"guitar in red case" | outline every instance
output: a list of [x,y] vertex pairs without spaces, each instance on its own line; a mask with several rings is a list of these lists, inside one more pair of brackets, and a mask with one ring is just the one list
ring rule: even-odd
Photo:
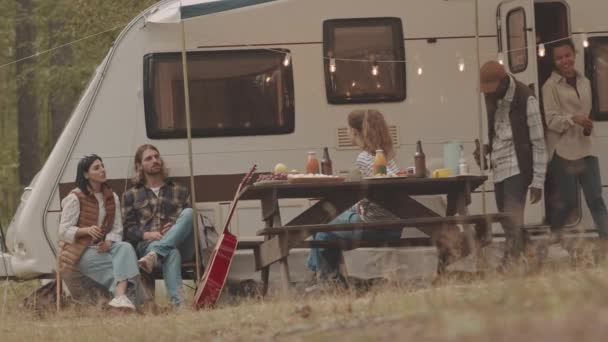
[[208,265],[200,281],[194,297],[193,309],[197,310],[203,308],[210,308],[214,307],[219,299],[225,283],[238,242],[238,238],[229,231],[229,227],[231,219],[235,211],[238,200],[241,195],[242,188],[249,183],[258,166],[254,165],[245,176],[239,185],[230,207],[230,211],[228,216],[222,233],[217,242]]

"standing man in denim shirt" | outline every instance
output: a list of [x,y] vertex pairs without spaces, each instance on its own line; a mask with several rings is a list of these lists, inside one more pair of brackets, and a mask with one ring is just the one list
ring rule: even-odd
[[150,273],[157,267],[161,267],[170,302],[177,309],[181,308],[184,302],[184,295],[182,286],[181,265],[183,260],[188,261],[192,260],[194,256],[193,231],[193,218],[188,189],[169,180],[166,168],[158,150],[155,146],[148,144],[138,147],[134,159],[135,176],[133,180],[134,186],[123,194],[122,203],[122,211],[127,239],[136,246],[137,253],[140,258],[138,264],[143,271]]

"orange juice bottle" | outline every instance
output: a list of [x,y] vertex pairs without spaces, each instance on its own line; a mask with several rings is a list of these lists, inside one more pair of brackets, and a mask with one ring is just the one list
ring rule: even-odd
[[314,152],[308,152],[308,154],[306,166],[306,173],[309,174],[318,174],[319,172],[319,163],[316,157],[316,153]]
[[373,166],[374,172],[374,176],[381,175],[387,175],[387,162],[384,153],[382,149],[377,149],[376,152]]

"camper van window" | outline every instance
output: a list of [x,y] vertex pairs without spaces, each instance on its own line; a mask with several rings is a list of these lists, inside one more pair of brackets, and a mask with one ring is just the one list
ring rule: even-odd
[[405,56],[402,24],[400,18],[359,18],[357,19],[340,19],[328,20],[324,22],[324,67],[327,99],[330,104],[366,103],[397,101],[403,101],[406,97],[406,77]]
[[586,76],[591,80],[593,97],[593,115],[595,120],[608,120],[608,37],[593,37],[589,39],[589,47],[586,51],[586,64],[585,62]]
[[[294,132],[294,92],[292,64],[284,65],[285,55],[290,51],[282,49],[262,50],[251,50],[188,52],[188,69],[192,132],[193,137],[239,136],[248,135],[285,134]],[[150,139],[169,139],[186,137],[185,105],[181,58],[181,53],[154,53],[144,56],[145,113],[147,134]]]
[[508,35],[507,40],[508,58],[510,71],[513,73],[518,73],[526,70],[528,63],[527,30],[526,32],[526,17],[525,10],[520,7],[510,11],[507,16],[507,31]]

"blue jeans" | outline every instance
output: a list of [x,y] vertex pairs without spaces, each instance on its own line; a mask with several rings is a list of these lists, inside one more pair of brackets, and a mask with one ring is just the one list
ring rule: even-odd
[[577,205],[576,201],[578,188],[577,185],[580,184],[584,194],[586,202],[598,230],[601,239],[608,239],[608,215],[605,203],[602,196],[602,184],[600,174],[598,158],[593,156],[589,156],[576,160],[567,160],[562,158],[555,154],[550,164],[551,171],[554,173],[556,180],[557,194],[551,218],[551,229],[554,231],[559,231],[564,227],[569,214]]
[[[321,280],[326,280],[337,275],[341,254],[341,250],[337,249],[312,248],[307,261],[307,267],[312,271],[317,273],[317,277]],[[314,240],[328,241],[329,240],[382,240],[400,238],[403,229],[394,229],[396,230],[370,231],[348,231],[326,232],[315,233]],[[348,209],[329,223],[332,224],[337,224],[360,223],[364,222],[358,214]]]
[[193,222],[193,214],[192,209],[188,208],[182,210],[176,222],[161,240],[152,242],[139,248],[140,256],[146,255],[148,253],[153,251],[157,253],[159,257],[156,267],[161,267],[164,281],[168,292],[170,303],[176,306],[182,305],[184,301],[184,295],[182,285],[181,267],[182,261],[190,261],[194,259]]
[[140,291],[139,270],[135,251],[129,242],[113,242],[107,252],[99,253],[97,248],[87,248],[81,257],[77,266],[78,270],[84,275],[105,287],[114,295],[117,282],[128,280],[129,286],[134,288],[136,291],[128,291],[128,293],[133,293],[134,297],[130,299],[137,305],[141,304]]

